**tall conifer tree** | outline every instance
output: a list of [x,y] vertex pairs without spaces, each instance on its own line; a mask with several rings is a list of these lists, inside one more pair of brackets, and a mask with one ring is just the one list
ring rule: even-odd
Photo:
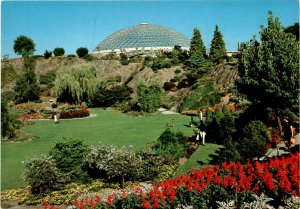
[[227,53],[224,40],[223,41],[223,36],[221,32],[220,32],[217,24],[214,31],[214,35],[211,44],[210,52],[209,56],[212,60],[216,61],[220,58],[224,57],[228,54]]
[[38,100],[40,95],[40,88],[38,84],[35,72],[35,68],[36,64],[35,60],[31,57],[25,56],[24,59],[24,66],[23,68],[24,72],[21,76],[17,78],[16,85],[14,89],[15,91],[15,99],[16,103],[21,103],[25,102]]
[[206,50],[203,42],[202,39],[200,32],[198,28],[194,28],[193,36],[190,45],[190,52],[191,56],[198,56],[205,57],[206,55]]

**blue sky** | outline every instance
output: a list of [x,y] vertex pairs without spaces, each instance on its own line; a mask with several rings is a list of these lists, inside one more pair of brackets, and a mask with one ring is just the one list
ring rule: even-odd
[[36,45],[36,50],[35,54],[42,54],[47,50],[52,50],[57,47],[63,47],[67,54],[76,54],[76,49],[80,47],[86,47],[91,51],[103,40],[109,35],[123,28],[146,22],[157,25],[165,26],[177,30],[191,39],[194,27],[199,28],[204,42],[209,49],[216,23],[223,35],[226,45],[227,50],[236,50],[238,41],[242,42],[249,41],[254,35],[259,36],[260,25],[267,25],[268,10],[272,11],[274,17],[278,17],[283,26],[289,26],[299,21],[299,5],[298,0],[231,0],[165,1],[160,1],[51,1],[2,1],[1,6],[1,51],[2,55],[9,54],[9,57],[19,57],[13,53],[13,43],[17,36],[21,35],[25,35],[33,39]]

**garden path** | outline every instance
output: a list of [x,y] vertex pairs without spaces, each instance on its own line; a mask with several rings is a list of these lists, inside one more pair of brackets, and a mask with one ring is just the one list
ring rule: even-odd
[[[263,160],[267,158],[268,157],[280,156],[281,155],[290,153],[287,150],[285,143],[283,141],[281,142],[277,145],[277,149],[275,148],[270,148],[265,156],[262,157],[258,160]],[[300,138],[300,133],[295,136],[296,142],[294,145],[292,145],[290,149],[293,150],[298,149],[299,152]]]

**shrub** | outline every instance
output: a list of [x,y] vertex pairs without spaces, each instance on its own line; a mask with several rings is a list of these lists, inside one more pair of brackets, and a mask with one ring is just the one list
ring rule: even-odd
[[266,153],[266,145],[267,143],[270,139],[270,135],[268,130],[265,124],[260,121],[252,121],[243,129],[242,133],[242,137],[240,141],[239,152],[243,160],[250,160],[256,157],[259,157]]
[[87,54],[82,58],[85,59],[87,61],[93,61],[95,59],[94,56],[90,55],[91,54]]
[[64,139],[64,141],[56,143],[49,153],[55,161],[58,169],[65,175],[71,176],[70,177],[71,181],[84,181],[88,180],[87,174],[85,170],[83,168],[84,157],[89,151],[90,147],[81,140],[71,139],[67,139],[69,140]]
[[52,103],[51,106],[53,108],[57,108],[58,106],[58,104],[56,103]]
[[177,74],[181,73],[181,70],[180,69],[176,69],[175,72],[175,74]]
[[128,65],[129,64],[129,60],[127,55],[123,53],[121,53],[120,56],[120,60],[122,65]]
[[56,56],[63,56],[65,52],[64,48],[60,48],[58,47],[53,50],[53,54]]
[[132,88],[129,87],[124,85],[117,85],[119,86],[115,86],[110,89],[106,89],[105,87],[101,86],[98,88],[95,94],[91,99],[90,97],[90,101],[89,105],[95,107],[108,107],[114,105],[118,103],[122,103],[123,101],[127,101],[131,99],[130,95],[133,91]]
[[31,190],[33,194],[39,194],[43,195],[47,190],[53,190],[57,184],[60,179],[61,178],[54,159],[51,156],[41,155],[38,157],[34,157],[23,162],[25,169],[23,175],[25,181],[31,186]]
[[177,86],[176,85],[176,84],[172,82],[165,82],[163,86],[163,87],[165,91],[169,91]]
[[50,51],[46,50],[44,53],[44,58],[47,59],[51,57],[52,57],[52,51]]
[[156,178],[158,177],[158,176],[162,171],[163,162],[163,158],[153,151],[154,150],[148,149],[143,149],[137,153],[137,155],[141,160],[140,165],[139,165],[137,174],[134,180],[145,181],[151,181]]
[[119,60],[120,59],[118,55],[114,53],[110,53],[108,54],[107,54],[101,57],[100,59],[103,60]]
[[142,84],[139,84],[137,88],[138,101],[141,107],[141,110],[147,112],[153,112],[161,105],[162,101],[162,93],[161,88],[157,85],[146,86]]
[[56,74],[53,72],[48,72],[48,73],[40,75],[40,84],[44,84],[47,85],[52,83],[55,79],[56,78]]
[[77,49],[76,52],[79,58],[81,58],[88,54],[89,51],[88,50],[86,47],[81,47]]
[[159,155],[163,156],[165,164],[172,164],[178,161],[178,159],[186,155],[188,150],[189,150],[189,146],[187,143],[187,139],[181,132],[173,133],[168,127],[161,135],[158,139],[158,141],[154,148]]
[[76,55],[74,54],[70,54],[66,56],[72,58],[76,57]]

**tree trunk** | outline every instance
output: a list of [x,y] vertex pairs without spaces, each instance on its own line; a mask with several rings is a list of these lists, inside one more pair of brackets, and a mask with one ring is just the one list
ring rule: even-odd
[[277,116],[277,119],[278,125],[280,132],[280,136],[282,132],[282,126],[281,121],[279,116]]
[[40,197],[42,200],[43,196],[43,186],[44,185],[40,184]]
[[125,178],[126,177],[122,176],[122,189],[126,188],[125,187]]

